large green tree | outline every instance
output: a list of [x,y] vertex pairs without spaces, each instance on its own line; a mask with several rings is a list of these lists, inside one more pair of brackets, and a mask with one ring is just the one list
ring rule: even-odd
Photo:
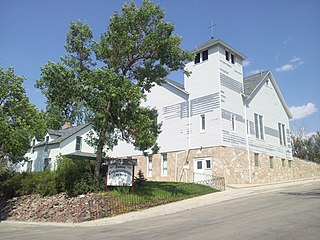
[[[121,14],[117,12],[111,17],[107,30],[101,37],[100,42],[94,42],[92,38],[93,34],[88,24],[80,22],[71,22],[70,28],[65,46],[67,53],[58,63],[50,62],[42,68],[41,78],[36,84],[48,98],[48,104],[58,109],[61,116],[71,122],[82,121],[91,122],[96,134],[91,134],[89,142],[96,147],[97,154],[95,172],[95,176],[99,178],[100,168],[104,150],[112,149],[121,139],[131,143],[138,149],[143,151],[155,146],[157,137],[160,131],[160,126],[157,122],[157,112],[153,109],[141,106],[141,102],[145,99],[145,92],[150,90],[156,84],[161,84],[163,80],[170,72],[184,68],[186,61],[191,60],[192,55],[180,48],[181,38],[173,34],[174,25],[164,21],[164,10],[148,1],[144,1],[140,8],[133,3],[123,6]],[[93,62],[91,57],[95,53],[99,68]]]
[[24,156],[30,146],[30,141],[33,136],[39,137],[45,130],[45,112],[38,112],[34,105],[30,103],[28,98],[22,85],[24,78],[19,76],[16,76],[13,68],[5,70],[0,66],[0,160],[2,163],[8,160],[14,163],[24,160]]

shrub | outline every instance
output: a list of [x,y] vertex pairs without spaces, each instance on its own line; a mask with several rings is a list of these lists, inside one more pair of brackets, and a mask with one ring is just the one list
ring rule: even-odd
[[135,181],[134,179],[136,185],[138,185],[148,180],[145,178],[143,173],[141,169],[139,170],[137,175],[139,176],[135,177]]
[[60,157],[58,160],[58,166],[56,172],[57,185],[60,192],[63,191],[67,192],[70,195],[76,195],[94,191],[98,190],[99,185],[94,178],[93,172],[90,163],[86,161],[72,160],[65,157]]
[[20,189],[21,185],[21,181],[22,177],[23,177],[21,173],[18,173],[13,170],[6,168],[1,168],[0,173],[0,197],[3,198],[10,198],[18,195],[18,190]]
[[99,184],[95,179],[93,173],[93,169],[88,161],[79,161],[73,160],[60,156],[58,160],[58,166],[56,171],[51,171],[48,169],[42,172],[22,173],[22,174],[6,168],[0,169],[0,197],[9,198],[20,195],[25,195],[37,193],[42,196],[53,195],[63,192],[73,196],[85,193],[99,190]]
[[21,186],[19,190],[19,195],[25,195],[32,194],[36,193],[42,196],[46,196],[48,195],[50,196],[59,193],[57,186],[56,177],[56,173],[47,169],[46,171],[40,172],[24,173],[24,176],[21,181]]
[[37,180],[36,193],[37,193],[42,196],[47,196],[47,195],[51,196],[59,193],[57,186],[56,175],[57,174],[53,171],[47,170],[40,172],[37,173],[38,177]]

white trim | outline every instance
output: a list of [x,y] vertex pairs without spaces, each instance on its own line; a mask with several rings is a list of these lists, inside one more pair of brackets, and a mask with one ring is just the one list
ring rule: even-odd
[[152,177],[153,167],[153,162],[152,155],[148,155],[146,159],[147,161],[147,177]]
[[[165,177],[166,176],[168,175],[168,154],[166,153],[161,153],[161,176]],[[164,161],[164,155],[166,155],[166,161]]]

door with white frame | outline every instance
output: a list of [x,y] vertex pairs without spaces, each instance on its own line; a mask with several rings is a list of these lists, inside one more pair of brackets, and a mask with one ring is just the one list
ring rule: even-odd
[[212,161],[210,157],[207,157],[203,158],[195,158],[194,161],[194,166],[193,181],[196,183],[204,183],[204,182],[209,180],[212,179]]

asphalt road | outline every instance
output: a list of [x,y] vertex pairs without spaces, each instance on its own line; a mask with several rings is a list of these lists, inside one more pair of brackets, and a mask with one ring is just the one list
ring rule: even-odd
[[66,227],[31,225],[11,223],[4,222],[0,223],[0,240],[13,239],[25,240],[28,239],[64,239],[68,240],[79,239],[102,239],[115,240],[131,239],[140,240],[145,239],[160,240],[158,239],[210,240],[214,239],[225,240],[246,239],[251,240],[277,239],[320,240],[320,182],[297,186],[266,193],[262,192],[258,194],[211,205],[165,216],[156,217],[115,225],[88,227]]

